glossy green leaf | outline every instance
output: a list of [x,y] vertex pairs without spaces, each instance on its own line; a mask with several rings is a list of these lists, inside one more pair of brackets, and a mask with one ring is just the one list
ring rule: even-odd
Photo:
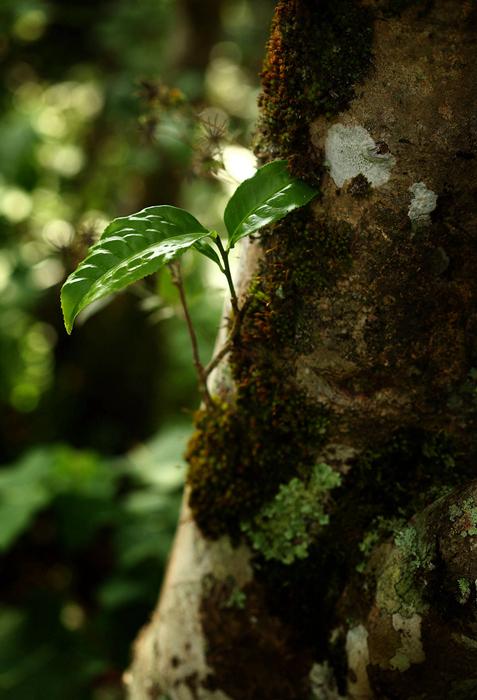
[[217,253],[211,245],[202,240],[201,240],[194,244],[194,248],[198,250],[201,254],[205,256],[214,262],[222,269],[222,265],[219,257]]
[[67,279],[61,291],[61,300],[66,330],[70,333],[75,319],[82,309],[99,299],[124,288],[130,284],[154,272],[172,261],[210,233],[190,213],[172,206],[164,205],[147,208],[135,214],[113,220],[105,230],[99,241],[91,248],[87,257]]
[[252,178],[246,180],[239,186],[227,205],[225,210],[224,219],[229,236],[229,248],[233,247],[238,240],[253,233],[266,225],[281,219],[293,210],[304,205],[316,196],[317,191],[298,178],[294,177],[288,172],[286,160],[276,160],[260,168]]

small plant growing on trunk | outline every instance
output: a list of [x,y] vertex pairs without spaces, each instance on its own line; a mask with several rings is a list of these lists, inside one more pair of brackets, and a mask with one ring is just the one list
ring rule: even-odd
[[206,405],[211,406],[213,402],[207,387],[207,379],[210,373],[231,347],[228,342],[206,367],[200,362],[197,340],[188,309],[181,273],[179,258],[190,248],[212,260],[226,277],[231,297],[232,323],[230,338],[234,336],[240,321],[240,309],[229,265],[229,252],[239,240],[256,232],[264,226],[280,220],[293,210],[303,206],[316,196],[317,191],[288,172],[287,160],[276,160],[258,169],[254,176],[240,184],[225,208],[224,221],[228,239],[225,245],[218,232],[206,228],[187,211],[170,205],[151,206],[131,215],[115,219],[108,225],[98,242],[90,248],[87,256],[65,282],[61,291],[61,301],[66,331],[71,333],[74,322],[79,313],[92,302],[118,291],[166,266],[170,269],[173,282],[178,289],[191,341],[194,361],[201,394]]

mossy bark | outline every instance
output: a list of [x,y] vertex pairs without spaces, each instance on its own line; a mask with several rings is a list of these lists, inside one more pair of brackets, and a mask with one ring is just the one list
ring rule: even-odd
[[[158,612],[138,643],[129,683],[133,700],[153,697],[258,700],[342,698],[465,699],[477,694],[476,648],[477,494],[476,490],[477,292],[477,124],[474,107],[477,97],[477,7],[474,2],[371,0],[283,0],[278,3],[264,70],[256,151],[263,161],[286,156],[293,171],[322,188],[315,203],[267,230],[249,249],[241,299],[248,307],[229,362],[214,378],[218,409],[200,413],[188,453],[190,465],[187,498]],[[316,508],[297,496],[316,472],[328,476],[331,469],[340,477],[318,485]],[[270,532],[282,532],[283,543],[267,544]]]

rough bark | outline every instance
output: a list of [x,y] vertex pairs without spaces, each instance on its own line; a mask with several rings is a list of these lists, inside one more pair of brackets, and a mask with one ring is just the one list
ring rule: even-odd
[[477,492],[475,477],[477,270],[476,224],[477,70],[475,3],[444,0],[283,1],[278,4],[264,68],[257,152],[263,160],[287,156],[294,172],[321,186],[321,195],[307,210],[291,216],[262,234],[251,285],[242,284],[248,309],[229,364],[216,379],[217,411],[199,413],[188,453],[190,465],[187,499],[157,614],[139,639],[129,680],[133,700],[151,697],[256,699],[357,698],[464,699],[477,696],[476,570]]

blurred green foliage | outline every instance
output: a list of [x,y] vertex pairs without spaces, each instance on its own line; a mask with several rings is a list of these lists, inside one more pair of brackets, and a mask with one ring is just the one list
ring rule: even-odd
[[[122,697],[121,677],[129,661],[130,645],[155,603],[177,517],[183,478],[182,454],[189,429],[188,415],[198,401],[186,329],[177,313],[177,297],[166,274],[133,287],[80,323],[72,339],[64,334],[58,300],[60,285],[110,219],[153,204],[172,203],[187,208],[208,226],[216,227],[237,172],[251,165],[247,151],[253,126],[259,68],[274,2],[241,0],[153,0],[2,0],[0,7],[0,431],[0,698],[11,700],[112,700]],[[224,285],[209,263],[183,259],[186,285],[204,359],[210,355],[220,316]],[[211,157],[214,137],[226,145],[223,164]],[[183,97],[174,104],[164,99],[164,79]],[[214,176],[224,163],[230,174],[219,179]],[[203,302],[204,287],[217,290]]]
[[128,660],[128,643],[154,603],[160,583],[161,567],[166,557],[179,506],[183,471],[180,454],[189,427],[185,424],[173,426],[124,457],[107,460],[92,452],[75,450],[65,445],[53,445],[33,449],[13,465],[5,467],[0,474],[0,548],[3,552],[2,603],[0,610],[0,696],[20,698],[91,698],[92,686],[110,688],[112,694],[104,695],[98,691],[97,697],[116,697],[112,690],[119,688],[120,674]]

